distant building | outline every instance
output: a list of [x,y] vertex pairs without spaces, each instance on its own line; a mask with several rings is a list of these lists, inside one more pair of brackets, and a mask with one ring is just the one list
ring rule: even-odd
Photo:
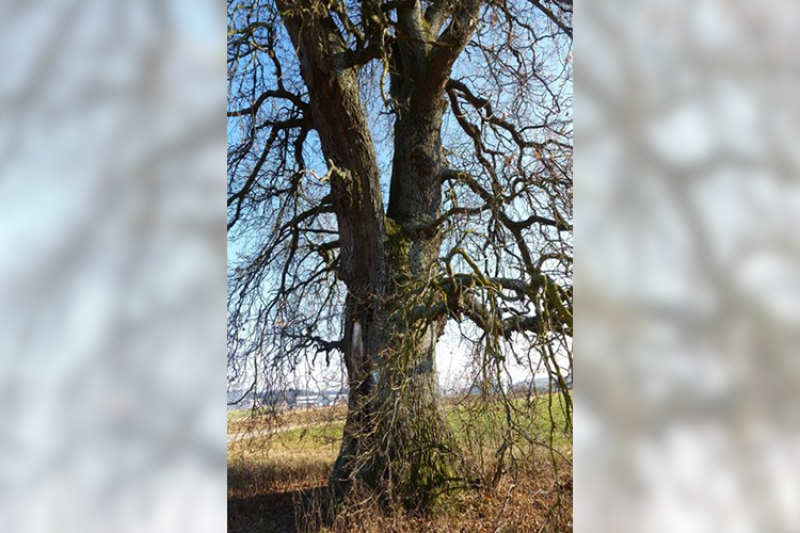
[[349,390],[346,388],[317,391],[290,388],[285,390],[255,393],[237,389],[228,391],[228,410],[245,409],[256,407],[265,407],[278,410],[301,408],[320,407],[346,403]]
[[300,408],[304,407],[307,408],[311,407],[316,406],[319,395],[299,394],[294,397],[292,402],[290,402],[290,407],[295,408]]
[[337,389],[325,391],[311,391],[299,389],[289,391],[289,398],[288,402],[289,408],[303,408],[320,407],[343,403],[347,402],[348,389]]

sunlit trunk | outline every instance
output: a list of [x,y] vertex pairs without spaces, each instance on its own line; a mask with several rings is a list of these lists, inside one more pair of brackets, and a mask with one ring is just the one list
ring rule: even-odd
[[[380,326],[384,335],[385,344],[377,360],[363,369],[356,380],[351,380],[348,415],[341,448],[331,479],[331,486],[337,500],[341,501],[351,490],[360,488],[378,496],[380,502],[400,503],[409,509],[428,510],[434,507],[456,473],[458,457],[441,402],[435,365],[435,345],[442,326],[436,323],[403,329],[400,319],[406,308],[391,306],[400,300],[389,297],[384,308],[385,314]],[[364,326],[354,321],[352,328],[358,334]],[[356,341],[352,347],[354,356],[360,348]]]
[[[436,274],[441,237],[434,233],[413,231],[416,225],[429,223],[440,214],[441,185],[436,178],[444,167],[439,137],[440,117],[419,119],[410,114],[405,121],[398,121],[395,131],[395,148],[391,198],[384,226],[384,270],[381,299],[369,324],[349,316],[346,322],[345,348],[350,384],[349,410],[342,447],[331,478],[331,485],[339,499],[359,484],[389,502],[401,502],[406,508],[431,509],[449,488],[449,481],[456,477],[459,458],[441,401],[435,364],[435,346],[444,326],[443,316],[430,322],[414,313],[437,302],[429,282]],[[362,358],[368,331],[378,333],[367,359]]]

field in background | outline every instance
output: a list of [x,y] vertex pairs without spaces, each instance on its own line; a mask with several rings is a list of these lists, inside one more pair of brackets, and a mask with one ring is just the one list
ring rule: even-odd
[[[250,411],[230,411],[228,415],[228,529],[230,533],[287,533],[297,531],[327,531],[314,526],[316,502],[320,497],[337,454],[344,424],[345,406],[338,405],[263,415]],[[524,400],[515,400],[514,422],[530,439],[519,439],[515,451],[518,468],[504,475],[497,487],[466,494],[456,501],[448,514],[434,518],[385,518],[366,516],[359,520],[360,530],[366,533],[415,532],[503,532],[572,531],[572,436],[566,432],[563,412],[554,396],[545,395],[539,398],[526,410]],[[484,408],[477,413],[468,403],[450,401],[448,417],[456,435],[482,434],[482,458],[487,477],[491,477],[495,467],[493,442],[498,442],[505,430],[506,412],[501,408]],[[555,428],[551,430],[551,413]]]

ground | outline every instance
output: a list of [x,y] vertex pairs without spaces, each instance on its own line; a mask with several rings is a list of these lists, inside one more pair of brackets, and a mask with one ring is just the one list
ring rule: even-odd
[[[336,406],[283,413],[278,417],[254,416],[249,412],[230,412],[228,419],[228,532],[233,533],[264,533],[325,532],[329,530],[320,526],[319,501],[338,450],[344,422],[344,406]],[[488,532],[501,533],[551,531],[572,531],[572,437],[564,431],[563,416],[549,395],[531,401],[515,400],[526,409],[519,409],[515,420],[537,444],[524,440],[513,449],[518,468],[511,468],[499,478],[497,485],[466,492],[455,497],[445,512],[433,517],[383,517],[376,513],[366,513],[341,530],[382,533],[401,532]],[[495,468],[493,441],[504,429],[504,409],[486,409],[476,413],[475,409],[462,404],[448,406],[448,417],[456,433],[471,443],[472,453],[480,453],[487,480],[492,479]],[[475,445],[475,435],[481,435],[481,446]],[[556,430],[550,431],[550,418],[555,421]]]

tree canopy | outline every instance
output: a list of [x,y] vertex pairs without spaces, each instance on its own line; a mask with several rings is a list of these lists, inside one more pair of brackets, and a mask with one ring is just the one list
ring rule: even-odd
[[[502,383],[510,365],[546,370],[562,384],[571,367],[572,300],[572,0],[253,0],[228,3],[228,172],[229,304],[228,344],[229,380],[241,375],[251,362],[264,382],[274,387],[302,361],[346,366],[351,392],[347,434],[368,423],[378,427],[374,413],[420,375],[435,375],[433,352],[447,322],[455,325],[474,362],[476,381]],[[342,456],[357,456],[367,440],[354,438],[343,446]],[[419,440],[420,429],[414,429],[408,442]],[[396,427],[396,406],[388,417]]]

